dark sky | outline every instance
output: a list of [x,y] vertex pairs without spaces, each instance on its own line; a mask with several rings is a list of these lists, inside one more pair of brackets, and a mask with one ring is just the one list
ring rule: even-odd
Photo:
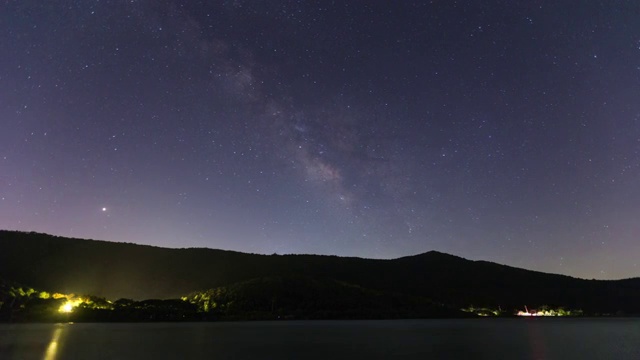
[[588,278],[620,278],[640,275],[640,20],[640,2],[636,1],[198,1],[151,0],[93,1],[4,0],[0,2],[0,228],[173,247],[208,247],[259,253],[308,253],[381,258],[391,258],[434,250],[521,267]]

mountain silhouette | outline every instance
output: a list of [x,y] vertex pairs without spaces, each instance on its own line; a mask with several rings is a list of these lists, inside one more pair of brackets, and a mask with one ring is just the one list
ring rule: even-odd
[[[485,261],[474,261],[435,251],[389,260],[313,255],[262,255],[201,248],[173,249],[134,244],[69,238],[30,232],[0,231],[0,279],[28,285],[40,289],[65,293],[88,294],[109,298],[160,299],[176,298],[195,292],[222,287],[272,284],[285,288],[282,283],[295,283],[301,289],[312,289],[304,281],[328,287],[335,287],[339,284],[348,284],[348,291],[361,299],[370,292],[419,297],[436,303],[458,308],[473,306],[509,309],[546,305],[580,309],[587,313],[608,314],[622,313],[631,314],[638,313],[637,306],[640,302],[640,279],[608,280],[588,280],[516,268]],[[366,290],[354,290],[353,285]]]

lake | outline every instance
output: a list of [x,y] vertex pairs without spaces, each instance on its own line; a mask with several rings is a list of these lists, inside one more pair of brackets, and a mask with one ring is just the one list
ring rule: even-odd
[[201,359],[352,359],[356,358],[377,359],[622,359],[640,359],[640,319],[603,318],[547,319],[521,319],[408,320],[370,321],[309,321],[198,323],[113,323],[39,324],[0,324],[0,359]]

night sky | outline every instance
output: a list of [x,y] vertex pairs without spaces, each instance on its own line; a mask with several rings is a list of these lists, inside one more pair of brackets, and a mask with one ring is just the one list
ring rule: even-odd
[[89,1],[4,0],[0,2],[0,228],[171,247],[206,247],[267,254],[312,253],[389,259],[434,250],[526,268],[588,278],[620,278],[640,276],[640,1],[242,1],[175,1],[171,0]]

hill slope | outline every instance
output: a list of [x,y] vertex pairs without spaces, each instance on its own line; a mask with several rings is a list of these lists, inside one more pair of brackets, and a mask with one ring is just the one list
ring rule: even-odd
[[638,311],[634,308],[640,301],[640,279],[609,281],[586,280],[525,270],[483,261],[472,261],[435,251],[392,260],[380,260],[311,255],[260,255],[209,249],[171,249],[131,244],[75,239],[32,233],[0,231],[0,278],[43,289],[72,293],[87,293],[114,299],[124,297],[140,299],[149,298],[174,298],[190,293],[266,277],[288,277],[301,274],[310,278],[340,281],[376,291],[428,298],[434,301],[461,307],[471,305],[497,307],[508,309],[520,308],[525,304],[532,306],[545,304],[583,309],[588,312],[611,313],[622,311],[630,314]]

